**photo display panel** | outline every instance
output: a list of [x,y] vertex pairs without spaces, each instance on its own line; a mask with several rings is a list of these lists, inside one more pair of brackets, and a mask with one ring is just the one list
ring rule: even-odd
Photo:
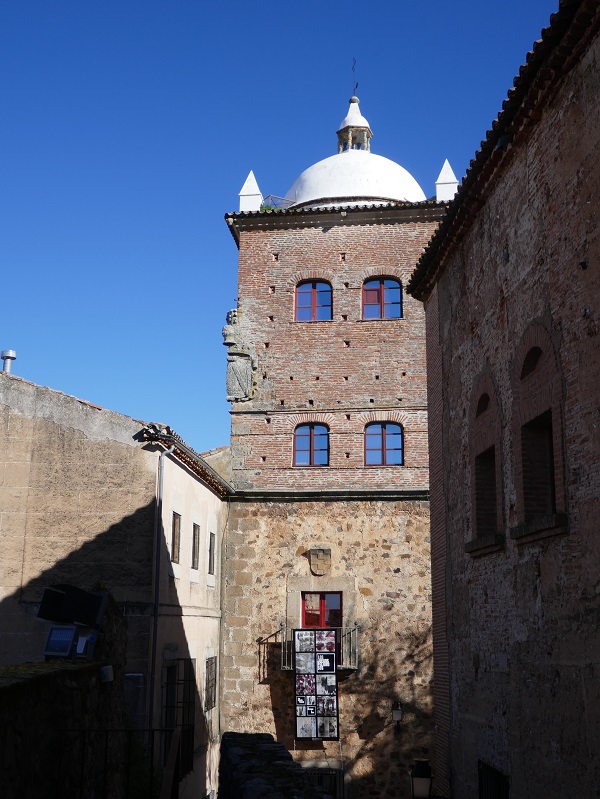
[[295,696],[295,739],[339,740],[339,719],[336,659],[337,653],[337,630],[333,629],[293,629]]

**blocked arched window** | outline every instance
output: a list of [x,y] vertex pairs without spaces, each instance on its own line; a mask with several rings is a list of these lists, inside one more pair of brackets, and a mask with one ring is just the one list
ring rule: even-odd
[[527,329],[515,357],[513,379],[514,412],[513,421],[513,433],[517,503],[516,525],[511,529],[511,536],[518,540],[527,540],[528,536],[549,535],[566,530],[566,495],[564,482],[563,443],[561,400],[562,383],[559,363],[550,334],[543,324],[536,322]]
[[[520,426],[522,486],[524,518],[526,522],[538,517],[554,514],[556,510],[556,492],[554,466],[553,435],[553,416],[551,407],[548,407]],[[545,355],[539,346],[534,346],[528,350],[523,361],[520,376],[521,383],[530,382],[537,382],[544,379],[541,369]]]
[[296,287],[295,306],[295,321],[326,321],[332,319],[332,288],[329,282],[313,280],[300,282]]
[[326,425],[320,424],[310,423],[297,426],[294,433],[294,441],[293,466],[329,466],[329,429]]
[[403,429],[400,424],[389,422],[376,422],[368,424],[365,428],[365,466],[381,466],[404,465],[404,452]]
[[502,431],[500,413],[494,381],[491,374],[485,370],[476,380],[472,392],[469,426],[469,446],[471,469],[471,523],[472,539],[465,544],[466,551],[475,556],[500,550],[504,547],[503,516],[502,452],[501,441]]
[[363,283],[362,300],[362,319],[390,319],[402,317],[402,285],[396,278],[378,277],[367,280]]

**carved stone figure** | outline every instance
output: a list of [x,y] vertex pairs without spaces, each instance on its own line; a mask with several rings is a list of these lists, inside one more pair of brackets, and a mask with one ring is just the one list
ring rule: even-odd
[[242,333],[238,321],[237,310],[233,309],[227,313],[226,319],[227,323],[222,330],[224,345],[228,348],[227,359],[227,371],[226,382],[227,400],[231,402],[238,401],[247,401],[254,396],[257,383],[256,377],[257,369],[257,362],[252,348],[243,341]]

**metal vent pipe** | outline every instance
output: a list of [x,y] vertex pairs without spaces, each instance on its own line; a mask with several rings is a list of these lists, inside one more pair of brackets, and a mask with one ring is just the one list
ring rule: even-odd
[[10,349],[6,349],[1,352],[0,357],[3,361],[3,371],[7,373],[11,373],[12,361],[16,359],[17,355],[15,350]]

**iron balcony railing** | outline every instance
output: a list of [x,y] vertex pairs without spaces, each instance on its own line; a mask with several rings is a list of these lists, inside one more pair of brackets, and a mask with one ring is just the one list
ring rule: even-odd
[[[335,628],[337,632],[338,649],[337,656],[337,670],[357,670],[359,661],[358,650],[359,652],[358,641],[359,627],[357,623],[351,627],[345,627]],[[293,670],[293,628],[282,626],[279,632],[281,641],[281,670]]]

